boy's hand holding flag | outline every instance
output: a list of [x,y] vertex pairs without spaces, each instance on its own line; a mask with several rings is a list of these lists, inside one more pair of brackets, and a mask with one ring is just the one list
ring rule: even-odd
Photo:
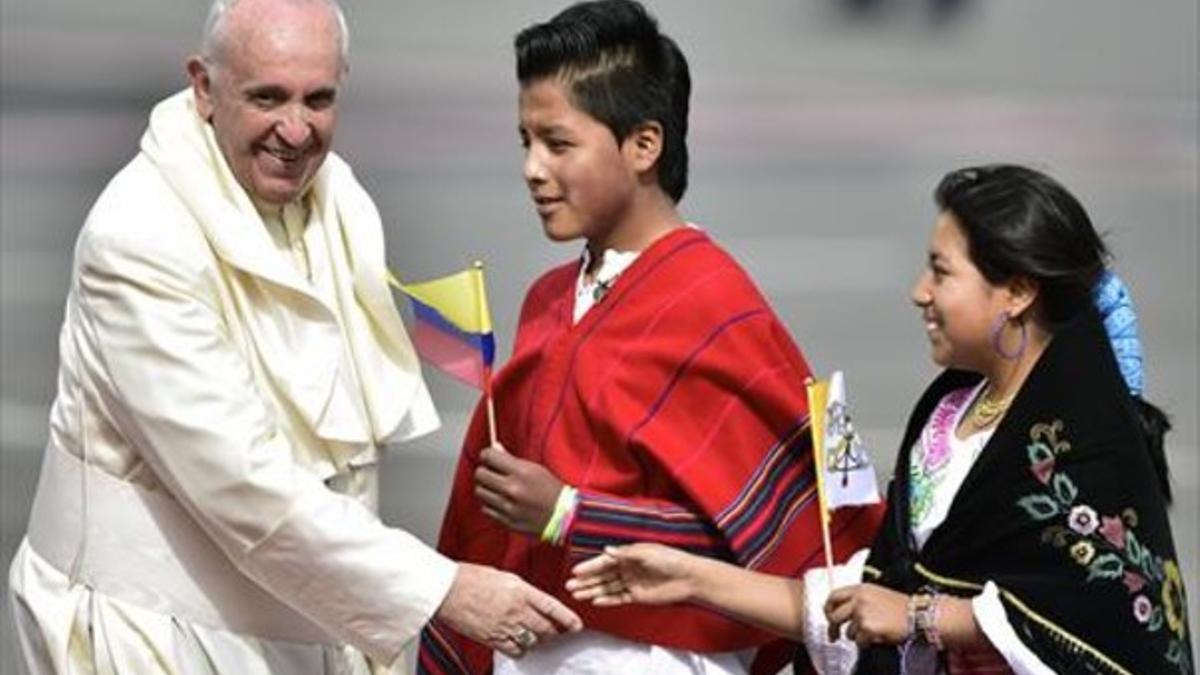
[[[575,489],[562,483],[542,465],[509,454],[498,442],[491,382],[495,345],[481,262],[456,274],[420,283],[404,284],[389,274],[389,282],[410,299],[414,317],[413,343],[421,357],[460,381],[483,390],[487,406],[490,446],[480,451],[480,466],[476,479],[483,511],[510,529],[539,535],[543,541],[557,541],[569,520],[569,511],[574,508]],[[524,487],[516,494],[511,487],[515,484]]]

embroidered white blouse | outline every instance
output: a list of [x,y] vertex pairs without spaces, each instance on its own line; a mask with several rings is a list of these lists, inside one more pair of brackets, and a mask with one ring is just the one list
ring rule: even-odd
[[[982,392],[987,380],[983,380],[977,386],[949,392],[937,405],[911,454],[909,471],[911,491],[910,519],[912,533],[918,548],[923,547],[933,532],[943,523],[958,492],[975,462],[992,435],[995,427],[960,438],[956,432],[963,417]],[[1054,675],[1052,671],[1020,641],[1008,621],[995,584],[988,581],[982,593],[972,600],[973,615],[980,628],[1017,675]]]

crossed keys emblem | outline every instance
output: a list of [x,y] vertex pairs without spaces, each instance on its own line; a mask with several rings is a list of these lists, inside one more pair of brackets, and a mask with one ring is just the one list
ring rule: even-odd
[[870,466],[860,437],[855,432],[847,406],[844,402],[835,400],[830,403],[827,409],[827,424],[826,441],[827,445],[826,468],[827,473],[841,473],[843,487],[849,485],[849,473]]

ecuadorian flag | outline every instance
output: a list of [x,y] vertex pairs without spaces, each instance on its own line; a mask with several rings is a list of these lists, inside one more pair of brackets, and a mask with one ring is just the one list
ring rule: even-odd
[[410,299],[414,315],[413,343],[421,357],[445,372],[469,385],[486,391],[490,378],[495,350],[492,323],[484,284],[482,264],[477,263],[471,268],[452,275],[420,283],[404,284],[389,274],[389,282]]

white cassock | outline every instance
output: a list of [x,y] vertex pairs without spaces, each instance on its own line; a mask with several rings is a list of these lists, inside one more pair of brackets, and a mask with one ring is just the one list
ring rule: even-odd
[[298,265],[273,240],[258,210],[230,173],[209,126],[197,116],[191,92],[182,92],[155,107],[138,155],[107,185],[79,235],[60,343],[60,368],[48,446],[28,533],[10,569],[10,596],[23,654],[33,673],[342,673],[395,671],[451,586],[457,566],[403,530],[386,527],[376,517],[377,447],[431,431],[438,422],[412,348],[386,286],[382,229],[378,212],[343,160],[329,154],[296,213],[281,213],[303,258]]

